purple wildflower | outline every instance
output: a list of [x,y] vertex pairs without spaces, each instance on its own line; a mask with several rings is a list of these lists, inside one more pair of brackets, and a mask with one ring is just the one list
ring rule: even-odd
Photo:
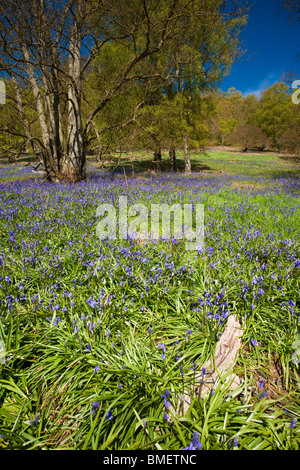
[[239,437],[237,436],[236,438],[232,439],[231,438],[228,442],[228,447],[238,447],[239,441]]
[[290,425],[290,429],[292,430],[296,427],[297,419],[295,418],[293,418]]
[[199,440],[199,434],[195,432],[193,433],[193,437],[190,443],[187,447],[186,447],[181,450],[201,450],[202,445]]
[[99,403],[95,401],[95,402],[92,403],[92,409],[91,414],[97,411],[97,407],[98,408],[100,407],[100,403]]
[[261,396],[260,394],[258,398],[259,398],[260,401],[261,399],[266,397],[267,395],[268,397],[269,392],[268,391],[263,391],[265,392],[262,392]]

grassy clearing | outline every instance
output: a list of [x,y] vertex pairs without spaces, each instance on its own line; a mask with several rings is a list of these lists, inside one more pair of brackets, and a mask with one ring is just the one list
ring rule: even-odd
[[[95,176],[77,185],[49,185],[36,178],[7,182],[6,174],[1,183],[0,330],[5,349],[5,360],[0,366],[0,447],[7,449],[41,449],[176,450],[187,448],[197,432],[202,449],[239,450],[300,449],[299,359],[297,346],[300,310],[299,281],[300,257],[299,242],[300,180],[289,176],[292,167],[275,157],[248,157],[259,165],[258,173],[240,157],[222,153],[212,153],[209,157],[197,156],[198,165],[210,166],[214,171],[207,174],[196,173],[191,176],[146,173],[139,177],[128,176],[119,175],[112,180],[97,173],[96,164],[90,166]],[[127,195],[129,205],[136,203],[203,203],[205,208],[205,246],[202,252],[186,252],[184,241],[138,242],[134,240],[100,241],[96,235],[96,208],[101,203],[118,203],[118,195]],[[217,381],[211,394],[203,398],[196,396],[186,416],[170,414],[183,390],[195,386],[195,373],[212,355],[230,314],[236,314],[244,330],[243,343],[234,370],[244,381],[236,391]]]

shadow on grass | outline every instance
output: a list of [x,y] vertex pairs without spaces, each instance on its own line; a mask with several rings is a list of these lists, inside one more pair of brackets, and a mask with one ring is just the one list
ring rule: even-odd
[[292,178],[299,179],[300,177],[300,167],[299,169],[291,170],[279,170],[272,172],[272,174],[271,178],[276,180],[277,179],[288,178]]
[[[160,170],[158,163],[153,161],[153,157],[141,157],[137,156],[136,158],[120,161],[118,166],[115,169],[115,162],[113,161],[107,164],[106,168],[107,172],[113,175],[120,175],[125,173],[127,177],[128,176],[151,173],[157,173],[172,172],[171,164],[169,159],[163,158],[160,164]],[[205,171],[216,172],[219,171],[214,169],[208,165],[196,159],[191,158],[191,166],[192,172],[200,172]],[[176,173],[184,173],[184,160],[181,158],[176,158]]]

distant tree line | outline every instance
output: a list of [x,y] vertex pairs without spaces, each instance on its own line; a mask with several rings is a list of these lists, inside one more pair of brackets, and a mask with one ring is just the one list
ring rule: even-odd
[[295,105],[292,101],[292,90],[290,84],[283,82],[278,82],[261,93],[261,96],[250,95],[245,97],[238,91],[232,88],[225,93],[214,94],[213,99],[215,103],[215,109],[213,114],[210,119],[211,138],[209,140],[210,143],[239,147],[246,151],[248,149],[259,149],[264,150],[268,149],[296,154],[300,152],[300,106]]

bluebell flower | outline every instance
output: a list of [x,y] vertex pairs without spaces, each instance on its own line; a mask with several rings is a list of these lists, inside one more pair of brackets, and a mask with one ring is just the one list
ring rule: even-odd
[[258,344],[256,340],[255,339],[251,339],[251,344],[255,347],[257,347]]
[[92,409],[91,414],[97,411],[97,407],[98,408],[100,407],[100,403],[99,403],[95,401],[95,402],[92,403]]
[[113,418],[112,412],[113,411],[109,410],[106,416],[106,419],[110,421],[114,419]]
[[165,410],[168,411],[170,406],[170,403],[165,397],[164,402]]
[[180,353],[177,353],[176,351],[175,356],[175,358],[178,362],[180,359]]
[[98,372],[100,370],[100,366],[98,365],[96,366],[95,367],[93,371],[94,374]]
[[93,296],[92,296],[85,302],[89,304],[91,308],[95,308],[97,306],[97,302],[93,299]]
[[201,450],[202,445],[199,440],[199,434],[195,432],[193,433],[193,437],[190,443],[187,447],[182,449],[183,450]]
[[192,335],[192,330],[189,329],[186,334],[186,342],[188,342],[188,337],[191,333]]
[[75,327],[74,328],[74,333],[78,333],[79,332],[79,328],[78,328],[76,320],[74,320]]
[[264,398],[269,395],[269,392],[267,391],[265,391],[261,393],[258,398],[259,398],[260,401],[263,397]]
[[169,388],[166,388],[165,393],[160,396],[166,398],[170,395],[170,394],[169,390],[167,389]]
[[297,419],[295,418],[293,418],[290,425],[290,429],[292,430],[296,427]]
[[232,439],[231,438],[228,442],[228,447],[238,447],[239,441],[239,436],[235,437],[237,438]]

